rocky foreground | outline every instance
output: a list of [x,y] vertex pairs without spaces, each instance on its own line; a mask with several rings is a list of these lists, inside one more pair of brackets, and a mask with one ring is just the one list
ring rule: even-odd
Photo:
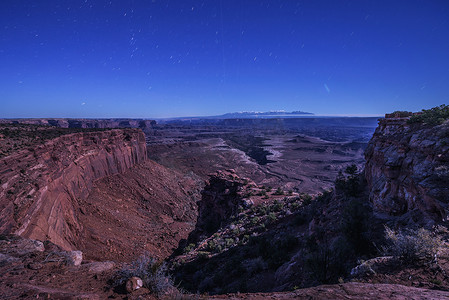
[[[12,236],[4,236],[0,243],[0,283],[2,299],[29,299],[33,298],[58,299],[157,299],[148,289],[143,287],[129,293],[124,290],[119,290],[114,287],[113,280],[119,265],[111,261],[96,262],[92,261],[83,261],[79,253],[68,252],[49,242],[44,243]],[[350,282],[341,284],[325,285],[287,292],[265,293],[246,293],[219,295],[214,296],[169,294],[159,297],[163,299],[319,299],[444,299],[449,298],[449,292],[411,287],[398,284],[377,284]]]

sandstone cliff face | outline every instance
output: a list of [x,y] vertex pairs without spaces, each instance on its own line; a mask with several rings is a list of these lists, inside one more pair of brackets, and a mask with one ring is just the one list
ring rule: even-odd
[[449,123],[431,127],[419,124],[407,125],[407,118],[388,118],[381,120],[365,152],[366,163],[365,174],[370,190],[370,198],[375,210],[392,215],[401,215],[411,212],[417,212],[436,221],[446,220],[449,201]]
[[0,233],[14,233],[29,238],[40,240],[49,240],[67,250],[71,250],[75,244],[82,227],[78,217],[79,213],[82,209],[79,205],[80,200],[86,199],[96,179],[113,174],[122,173],[134,165],[146,160],[146,146],[144,133],[137,129],[125,129],[96,132],[76,133],[59,137],[35,148],[30,148],[4,158],[0,160]]

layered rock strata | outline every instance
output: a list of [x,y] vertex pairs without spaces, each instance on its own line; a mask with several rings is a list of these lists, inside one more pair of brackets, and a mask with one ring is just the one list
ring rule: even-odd
[[72,250],[82,228],[78,215],[84,209],[79,204],[80,200],[86,199],[93,185],[95,180],[113,174],[122,173],[131,167],[146,160],[146,150],[145,137],[142,131],[137,129],[117,129],[103,132],[87,132],[65,135],[47,142],[40,146],[23,150],[0,160],[0,233],[11,233],[38,240],[49,240],[67,250]]
[[431,126],[420,124],[408,124],[406,118],[389,118],[381,119],[377,128],[365,152],[366,163],[365,174],[370,190],[370,198],[376,211],[386,213],[390,215],[402,215],[409,213],[418,212],[417,215],[429,217],[435,221],[446,220],[449,201],[449,123],[436,126]]

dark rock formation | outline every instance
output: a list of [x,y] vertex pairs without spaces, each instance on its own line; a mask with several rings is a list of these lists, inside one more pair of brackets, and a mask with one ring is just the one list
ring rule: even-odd
[[195,230],[190,235],[189,240],[196,242],[200,237],[209,236],[215,232],[227,222],[229,222],[230,217],[237,214],[239,206],[243,206],[247,205],[244,199],[245,190],[243,187],[248,184],[248,180],[240,178],[236,175],[234,170],[230,170],[226,171],[219,171],[215,174],[211,175],[202,193],[202,198],[198,203],[198,218]]
[[420,216],[424,215],[428,222],[431,219],[438,221],[446,220],[449,200],[449,123],[436,126],[428,126],[420,124],[407,124],[408,118],[388,118],[381,120],[365,152],[366,161],[365,174],[370,190],[370,198],[376,211],[394,215],[402,215],[409,213],[417,212]]
[[125,129],[97,132],[90,132],[65,135],[47,142],[43,145],[23,150],[0,160],[0,233],[14,233],[29,238],[41,240],[49,240],[67,250],[72,250],[76,240],[82,228],[77,216],[82,209],[79,205],[79,201],[87,198],[95,180],[111,174],[121,173],[133,166],[146,160],[147,156],[146,151],[145,137],[142,131],[135,129]]

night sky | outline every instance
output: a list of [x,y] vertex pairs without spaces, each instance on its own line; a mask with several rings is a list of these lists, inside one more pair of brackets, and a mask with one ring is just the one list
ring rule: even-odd
[[178,116],[214,115],[238,111],[299,110],[331,115],[379,115],[396,110],[416,111],[449,102],[449,0],[364,1],[229,0],[190,1],[186,0],[107,1],[95,0],[70,1],[58,0],[0,0],[0,117],[128,117],[151,118]]

